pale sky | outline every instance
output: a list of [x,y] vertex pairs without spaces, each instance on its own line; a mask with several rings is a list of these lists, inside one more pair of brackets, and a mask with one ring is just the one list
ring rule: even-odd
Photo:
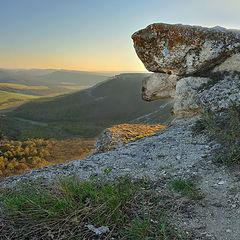
[[152,23],[164,22],[167,23],[177,23],[206,26],[212,27],[217,25],[229,28],[235,28],[240,29],[240,0],[0,0],[0,29],[1,33],[0,42],[0,68],[50,68],[95,71],[144,71],[145,69],[143,65],[136,55],[131,38],[132,33],[147,26]]

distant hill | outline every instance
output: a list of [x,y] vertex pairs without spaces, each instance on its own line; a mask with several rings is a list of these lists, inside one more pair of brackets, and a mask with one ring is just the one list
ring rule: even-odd
[[[87,137],[95,137],[105,128],[115,124],[126,122],[145,123],[150,123],[154,122],[163,124],[171,118],[170,111],[172,104],[167,100],[162,100],[151,102],[146,102],[141,99],[141,86],[142,80],[149,76],[147,74],[122,74],[98,84],[91,88],[83,90],[73,93],[50,98],[44,98],[32,101],[22,105],[12,112],[7,115],[10,118],[19,119],[23,121],[36,122],[36,125],[46,124],[45,128],[51,128],[50,132],[56,131],[57,134]],[[43,126],[40,132],[43,131]]]
[[10,78],[11,76],[11,75],[8,71],[0,69],[0,79],[6,78]]
[[88,88],[109,78],[101,73],[78,71],[57,70],[51,69],[32,69],[28,70],[22,69],[0,69],[0,111],[3,111],[14,108],[18,106],[31,99],[35,99],[36,97],[49,96],[55,96],[60,94],[73,92],[82,89]]
[[92,86],[98,83],[107,79],[109,77],[93,72],[78,71],[60,70],[47,69],[41,70],[42,69],[20,70],[16,70],[0,69],[0,83],[9,83],[22,84],[36,86],[53,86],[57,87],[76,86]]
[[11,115],[18,117],[25,118],[37,121],[43,121],[47,122],[56,121],[81,121],[88,122],[110,120],[117,121],[132,120],[146,114],[154,111],[159,108],[160,104],[165,104],[166,100],[158,101],[149,103],[142,100],[141,97],[141,83],[143,79],[147,77],[147,74],[121,74],[91,88],[70,94],[57,96],[58,97],[40,99],[35,101],[32,101],[21,106],[14,111]]
[[98,75],[97,73],[78,71],[58,70],[47,74],[46,75],[42,75],[38,77],[40,81],[46,85],[70,86],[92,86],[107,79],[108,77],[102,75]]

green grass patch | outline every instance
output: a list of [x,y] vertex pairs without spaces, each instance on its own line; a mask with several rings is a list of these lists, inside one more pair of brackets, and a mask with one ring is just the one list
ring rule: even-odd
[[191,199],[195,200],[199,200],[203,198],[203,197],[199,192],[196,187],[196,186],[192,181],[186,180],[180,178],[175,180],[171,183],[170,188],[171,189],[182,194],[183,195]]
[[34,125],[43,126],[48,126],[48,124],[47,123],[35,121],[21,118],[15,117],[14,119],[24,122]]
[[0,109],[4,109],[18,106],[19,105],[26,101],[38,98],[38,97],[31,95],[16,93],[9,92],[0,90]]
[[193,126],[193,131],[198,134],[199,133],[204,133],[208,135],[211,139],[221,144],[221,148],[215,151],[213,158],[214,161],[222,163],[228,165],[233,163],[238,164],[240,163],[240,109],[235,106],[230,109],[220,113],[214,113],[208,110],[207,110],[202,114],[201,119],[196,122],[194,128]]
[[45,96],[51,99],[55,96],[55,97],[59,95],[71,93],[72,92],[81,90],[87,88],[85,87],[64,87],[58,86],[60,87],[46,86],[31,86],[22,84],[6,83],[0,83],[0,110],[8,109],[17,107],[22,104],[30,100],[36,100]]
[[57,139],[83,138],[94,138],[100,134],[105,128],[114,124],[113,122],[107,122],[101,123],[97,122],[93,124],[89,124],[78,121],[74,122],[75,121],[55,122],[46,122],[36,121],[28,119],[16,117],[10,117],[3,115],[5,114],[0,114],[0,140],[1,136],[5,136],[9,139],[14,140],[26,140],[30,138],[33,139],[37,138],[50,139],[52,138]]
[[[5,229],[12,224],[14,228],[14,239],[47,239],[154,239],[170,240],[177,239],[184,239],[183,233],[166,221],[165,215],[157,202],[161,200],[156,193],[152,192],[149,184],[144,180],[134,181],[128,176],[121,177],[116,180],[110,180],[107,176],[111,169],[105,171],[106,177],[99,179],[92,176],[89,181],[82,181],[75,177],[61,179],[52,184],[41,186],[40,182],[21,186],[18,191],[2,191],[0,197],[4,210],[3,216],[5,225]],[[86,226],[90,224],[97,228],[104,226],[108,227],[109,231],[98,236]],[[13,229],[9,233],[13,237]],[[9,231],[5,230],[6,237]]]
[[28,89],[33,90],[31,89],[37,90],[42,89],[40,90],[44,89],[48,89],[50,87],[46,86],[31,86],[22,84],[8,83],[0,83],[0,89],[3,88],[18,89],[22,90],[23,89]]
[[25,100],[34,99],[38,98],[38,97],[31,95],[22,94],[18,93],[14,93],[2,91],[0,91],[0,98],[1,102],[4,101],[8,101],[10,99],[14,99]]
[[[179,236],[181,236],[181,230],[172,229],[167,227],[165,222],[161,220],[162,221],[154,220],[153,221],[152,216],[144,216],[143,218],[135,219],[127,226],[125,232],[124,230],[122,239],[131,240],[137,240],[135,239],[142,240],[146,240],[146,239],[151,240],[162,239],[160,240],[174,239],[178,239],[176,236],[176,232],[179,232]],[[160,215],[164,220],[164,216],[161,216],[161,213],[157,214]],[[170,238],[170,236],[172,237],[174,238]]]

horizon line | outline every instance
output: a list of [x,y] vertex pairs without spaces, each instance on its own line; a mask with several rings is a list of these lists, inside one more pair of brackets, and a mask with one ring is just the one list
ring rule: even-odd
[[7,70],[58,70],[71,71],[88,72],[141,72],[150,73],[149,71],[145,70],[82,70],[62,68],[8,68],[0,67],[0,69]]

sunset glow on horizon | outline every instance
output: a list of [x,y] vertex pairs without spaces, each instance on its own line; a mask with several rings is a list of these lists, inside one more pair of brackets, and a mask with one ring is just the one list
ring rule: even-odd
[[240,29],[240,2],[237,0],[231,0],[227,1],[221,0],[203,1],[187,0],[180,1],[174,0],[133,0],[129,1],[125,0],[118,1],[110,0],[50,0],[38,0],[34,1],[30,0],[0,0],[1,5],[0,12],[1,32],[0,49],[1,53],[0,58],[0,68],[23,68],[62,69],[86,71],[146,71],[144,66],[138,58],[134,50],[131,35],[136,31],[143,28],[152,23],[160,22],[207,26],[212,27],[218,25],[223,27]]

